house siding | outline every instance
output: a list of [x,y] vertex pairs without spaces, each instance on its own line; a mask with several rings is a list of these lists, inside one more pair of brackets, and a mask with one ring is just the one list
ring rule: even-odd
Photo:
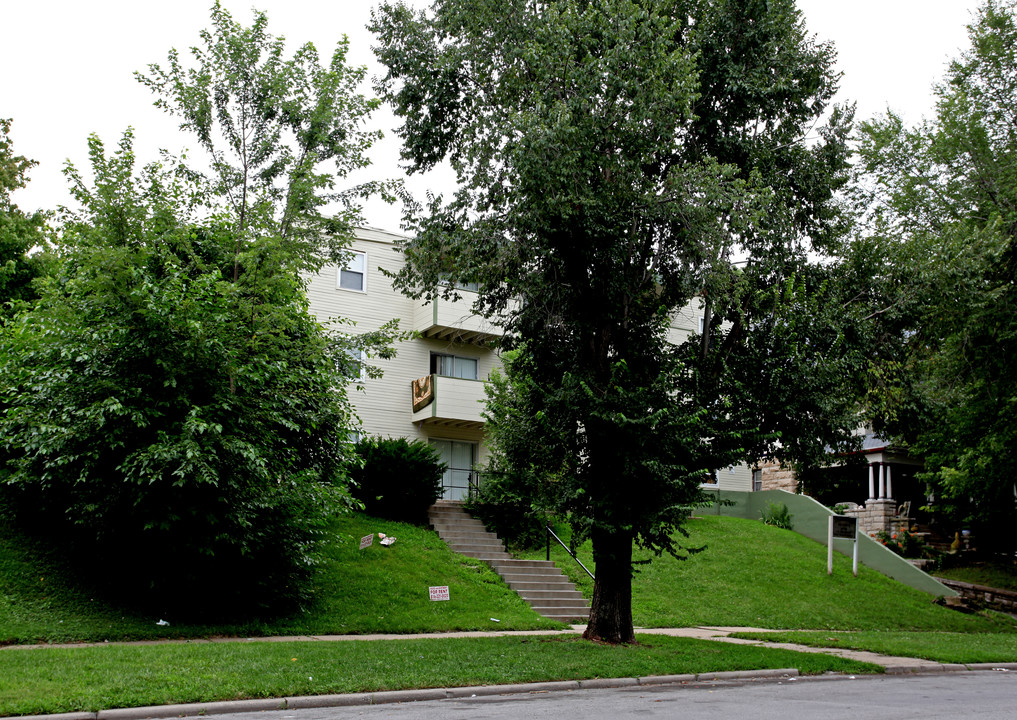
[[[430,357],[433,352],[477,359],[477,380],[482,381],[503,364],[497,352],[484,344],[432,337],[418,337],[397,343],[394,359],[367,358],[367,363],[383,371],[381,378],[366,378],[355,383],[348,393],[365,435],[420,440],[453,440],[477,443],[476,465],[483,468],[489,457],[477,398],[483,396],[465,384],[477,381],[440,377],[436,404],[416,414],[417,422],[412,419],[411,382],[430,374]],[[389,274],[397,273],[404,263],[396,244],[403,236],[375,229],[358,229],[350,250],[366,254],[364,291],[338,288],[339,267],[330,264],[306,281],[310,311],[333,332],[361,333],[378,329],[395,318],[401,330],[426,330],[432,326],[460,328],[469,336],[498,335],[498,330],[470,312],[473,293],[461,290],[462,299],[454,302],[439,299],[436,306],[406,297],[393,287]],[[701,301],[695,300],[675,314],[668,333],[669,342],[678,344],[698,332],[703,310]],[[707,486],[724,490],[752,490],[751,470],[746,465],[717,469],[717,484]],[[436,414],[462,419],[460,426],[427,422]],[[465,389],[460,397],[454,392],[457,385]],[[355,325],[335,323],[339,319],[353,321]]]

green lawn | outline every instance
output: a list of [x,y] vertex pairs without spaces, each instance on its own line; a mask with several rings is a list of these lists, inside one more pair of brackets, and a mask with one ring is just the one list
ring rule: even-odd
[[1005,633],[900,632],[870,631],[836,633],[799,631],[766,633],[750,632],[737,633],[735,637],[801,644],[813,647],[858,649],[887,655],[922,658],[938,662],[968,664],[972,663],[1017,662],[1017,634]]
[[[640,567],[633,583],[633,611],[635,624],[645,627],[692,626],[696,625],[743,626],[780,629],[931,630],[962,632],[1017,632],[1017,624],[1012,619],[992,614],[968,615],[933,604],[931,596],[898,583],[877,572],[860,565],[858,578],[852,576],[850,558],[835,553],[834,576],[827,576],[826,547],[791,531],[769,527],[758,521],[706,515],[690,521],[688,546],[706,548],[682,561],[666,555]],[[590,597],[593,582],[559,546],[552,548],[552,557]],[[579,549],[580,559],[593,570],[591,546],[587,543]],[[525,553],[527,557],[544,558],[544,550]],[[651,554],[636,552],[637,559],[647,559]]]
[[[177,623],[171,611],[163,617],[140,615],[102,602],[95,593],[73,584],[58,557],[0,527],[0,644],[143,639],[224,635],[248,636],[390,632],[398,633],[458,630],[559,628],[564,626],[538,616],[484,564],[452,553],[434,533],[415,526],[386,522],[357,514],[338,520],[315,588],[316,602],[302,613],[230,625],[189,625]],[[375,544],[361,552],[358,538],[379,531],[398,539],[390,548]],[[449,585],[451,601],[430,602],[428,586]],[[158,619],[171,623],[168,627],[156,626]]]
[[971,584],[975,584],[1013,591],[1017,591],[1017,566],[1010,564],[988,562],[974,565],[949,568],[938,570],[932,573],[937,576]]
[[[28,649],[0,648],[0,715],[70,711],[179,702],[427,687],[796,666],[803,673],[873,671],[833,657],[647,635],[636,646],[615,648],[568,637],[553,637],[286,643],[266,642]],[[462,629],[522,629],[563,627],[537,616],[484,565],[453,554],[433,533],[418,528],[356,515],[339,520],[316,586],[317,601],[303,613],[235,625],[182,626],[168,613],[169,628],[155,625],[157,618],[130,613],[107,604],[73,582],[58,557],[0,528],[0,642],[13,643],[218,636],[311,635],[380,632],[420,632]],[[822,631],[793,637],[823,646],[835,637],[838,645],[954,662],[1002,661],[1017,658],[1017,625],[1011,618],[991,613],[968,615],[934,605],[930,597],[863,568],[859,578],[851,577],[849,559],[837,555],[834,577],[827,577],[825,547],[800,536],[752,521],[708,516],[691,521],[689,545],[707,548],[683,561],[662,557],[640,567],[634,583],[633,612],[639,626],[733,625]],[[359,549],[359,537],[380,531],[398,538],[394,546]],[[589,595],[591,584],[563,550],[554,556]],[[451,602],[429,602],[426,589],[432,585],[449,585]],[[592,568],[589,545],[580,553]]]
[[178,644],[137,647],[117,645],[70,649],[0,649],[0,716],[98,710],[109,708],[219,700],[540,681],[691,673],[768,668],[797,668],[806,675],[831,671],[851,673],[879,672],[881,668],[827,656],[681,638],[642,636],[638,645],[618,647],[584,641],[577,637],[556,637],[401,640],[339,642]]

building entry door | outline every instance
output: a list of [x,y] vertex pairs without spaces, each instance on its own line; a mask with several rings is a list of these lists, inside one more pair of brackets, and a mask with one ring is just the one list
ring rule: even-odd
[[447,440],[430,440],[431,445],[437,449],[441,460],[447,466],[443,476],[443,499],[456,500],[465,500],[469,494],[471,483],[475,482],[475,474],[473,468],[476,458],[476,443]]

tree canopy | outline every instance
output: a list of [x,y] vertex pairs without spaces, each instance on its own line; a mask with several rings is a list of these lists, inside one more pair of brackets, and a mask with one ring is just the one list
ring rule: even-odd
[[[835,110],[822,122],[836,87],[832,48],[809,39],[793,2],[781,0],[561,1],[439,0],[426,12],[384,3],[374,14],[378,58],[389,68],[380,88],[402,119],[403,158],[417,171],[448,158],[461,185],[451,200],[435,197],[407,218],[417,236],[405,246],[407,265],[397,281],[407,292],[428,297],[454,292],[455,282],[479,282],[477,310],[500,320],[506,332],[504,346],[520,350],[508,366],[506,392],[496,393],[490,412],[498,469],[511,474],[592,536],[597,573],[588,636],[622,643],[633,638],[630,593],[632,543],[660,551],[680,552],[674,537],[701,496],[698,487],[712,471],[741,459],[777,455],[791,461],[817,459],[827,443],[844,443],[853,423],[845,383],[859,368],[841,316],[825,307],[836,294],[823,267],[810,264],[809,252],[833,249],[844,228],[832,193],[845,182],[848,114]],[[703,315],[703,329],[687,339],[671,330],[677,312],[690,305]]]
[[910,129],[892,112],[862,125],[860,176],[855,191],[862,222],[854,254],[877,258],[874,305],[887,352],[875,367],[877,380],[872,396],[875,419],[884,432],[903,440],[924,456],[933,490],[933,505],[953,525],[973,528],[989,546],[1014,548],[1012,525],[1017,519],[1017,458],[1013,450],[1017,435],[1017,376],[1012,359],[1017,348],[1017,296],[1014,285],[1017,264],[1017,94],[1017,5],[1009,0],[988,0],[976,13],[969,27],[970,47],[949,65],[945,79],[934,89],[938,99],[933,117]]
[[[288,609],[307,598],[310,574],[327,516],[353,503],[345,489],[348,466],[356,461],[347,437],[357,424],[345,392],[360,370],[351,350],[367,348],[386,356],[391,328],[358,336],[328,333],[307,311],[306,272],[342,256],[358,214],[354,196],[371,188],[335,192],[335,181],[362,164],[373,134],[359,128],[376,103],[355,93],[363,71],[346,67],[344,41],[324,69],[310,44],[285,60],[282,40],[267,33],[265,15],[256,12],[252,27],[241,27],[217,3],[191,69],[171,50],[168,71],[153,65],[141,79],[159,95],[158,105],[182,118],[210,156],[211,176],[171,155],[138,169],[130,129],[111,153],[96,136],[89,139],[90,178],[71,165],[66,170],[78,209],[66,211],[56,245],[57,263],[34,308],[15,317],[0,338],[0,385],[7,408],[0,425],[8,452],[8,493],[25,523],[41,518],[88,578],[123,602],[136,602],[174,618]],[[325,202],[349,201],[334,219],[321,216]]]
[[35,295],[31,282],[42,273],[43,262],[41,256],[31,254],[32,250],[41,249],[45,242],[45,215],[41,212],[26,214],[13,202],[12,193],[26,184],[28,171],[36,163],[22,156],[14,155],[13,144],[10,138],[11,119],[0,119],[0,317],[10,317],[19,303],[33,299]]

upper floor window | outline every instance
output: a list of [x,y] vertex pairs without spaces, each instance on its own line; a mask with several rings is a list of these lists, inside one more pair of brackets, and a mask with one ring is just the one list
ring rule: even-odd
[[366,292],[366,253],[357,251],[353,251],[347,263],[347,264],[339,269],[337,281],[337,287],[350,290]]
[[446,354],[432,353],[430,373],[443,376],[477,380],[477,359]]

